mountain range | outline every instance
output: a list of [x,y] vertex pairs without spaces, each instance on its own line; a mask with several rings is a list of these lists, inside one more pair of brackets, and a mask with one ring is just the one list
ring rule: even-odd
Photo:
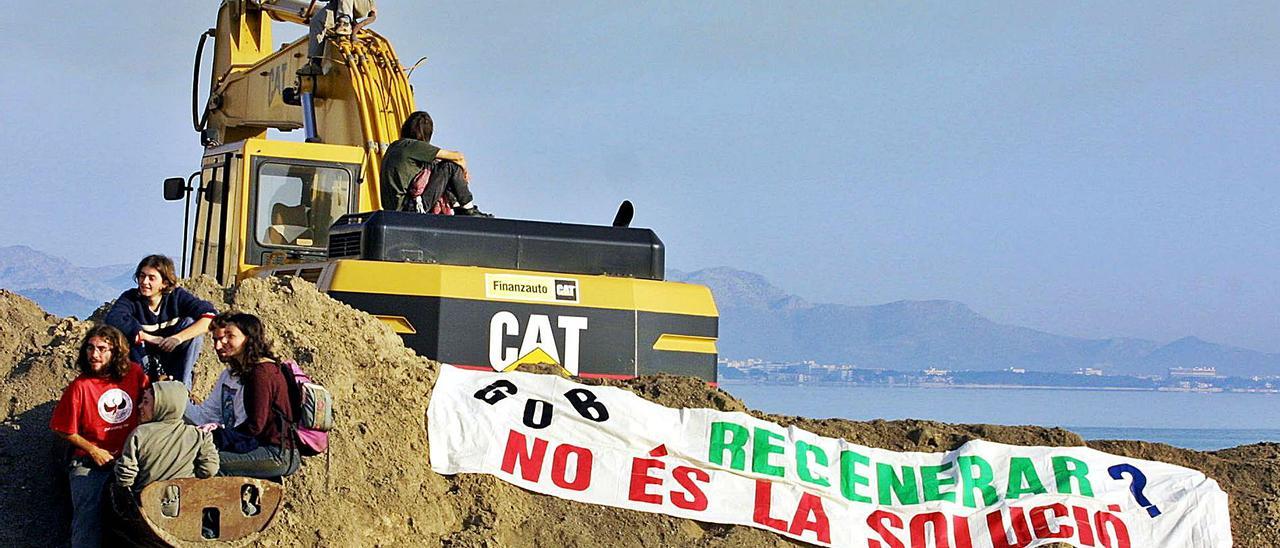
[[[720,315],[719,355],[735,359],[756,358],[780,361],[810,360],[907,371],[935,367],[940,369],[990,371],[1014,368],[1050,372],[1072,372],[1085,367],[1100,368],[1108,374],[1165,375],[1170,367],[1214,366],[1224,376],[1280,375],[1280,355],[1212,343],[1190,336],[1167,343],[1131,338],[1089,339],[1059,335],[1019,326],[1000,324],[978,314],[963,303],[948,300],[902,301],[866,306],[810,302],[775,286],[760,274],[724,267],[687,272],[669,270],[667,279],[705,285],[712,289]],[[26,295],[54,315],[87,317],[94,309],[133,286],[132,265],[122,264],[82,268],[66,260],[21,245],[0,247],[0,287]]]
[[809,360],[906,371],[930,368],[983,371],[1022,368],[1032,371],[1071,372],[1088,367],[1101,369],[1108,374],[1145,375],[1166,375],[1169,368],[1212,366],[1223,376],[1280,375],[1280,355],[1217,344],[1189,336],[1167,343],[1131,338],[1088,339],[1054,334],[1019,326],[1000,324],[978,314],[963,303],[948,300],[904,301],[865,306],[808,302],[777,287],[758,274],[724,267],[687,272],[668,271],[668,279],[706,285],[712,289],[720,315],[719,355],[734,359],[755,358],[778,361]]
[[83,267],[75,265],[65,259],[47,254],[22,245],[0,247],[0,287],[14,291],[33,300],[48,312],[61,316],[74,316],[85,318],[105,302],[115,299],[124,290],[134,286],[132,275],[133,265],[121,264],[93,267]]

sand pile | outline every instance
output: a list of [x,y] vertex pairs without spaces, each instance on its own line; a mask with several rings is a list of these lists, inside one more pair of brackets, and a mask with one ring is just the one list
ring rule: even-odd
[[[654,545],[731,546],[792,545],[779,536],[757,529],[704,523],[563,500],[531,493],[486,476],[442,477],[429,471],[425,414],[438,365],[405,349],[396,335],[373,318],[326,297],[304,280],[250,280],[228,290],[206,280],[191,281],[185,286],[223,309],[256,313],[266,321],[280,354],[293,358],[333,392],[337,401],[337,428],[331,435],[331,457],[309,458],[301,472],[286,481],[287,501],[283,517],[255,542],[266,545],[424,545],[429,546]],[[21,310],[2,317],[1,341],[24,345],[0,366],[6,376],[0,396],[14,408],[0,428],[0,479],[21,488],[0,490],[0,545],[49,545],[60,541],[66,527],[51,494],[65,492],[48,466],[54,438],[46,426],[57,395],[71,378],[76,343],[90,324],[46,316],[9,293],[0,293],[0,308]],[[1280,533],[1280,446],[1264,444],[1211,453],[1180,450],[1162,445],[1127,442],[1103,442],[1090,445],[1107,451],[1204,469],[1231,494],[1233,525],[1238,546],[1269,546]],[[899,450],[941,451],[978,437],[1011,444],[1083,445],[1078,435],[1059,429],[944,424],[924,421],[870,421],[821,420],[756,414],[762,418],[867,445]],[[744,411],[746,406],[729,394],[688,378],[661,376],[607,384],[621,386],[663,405]],[[197,367],[196,393],[203,398],[221,366],[207,350]]]
[[44,312],[36,303],[22,296],[0,288],[0,376],[7,377],[20,360],[27,354],[47,345],[49,341],[49,328],[57,323],[57,318]]

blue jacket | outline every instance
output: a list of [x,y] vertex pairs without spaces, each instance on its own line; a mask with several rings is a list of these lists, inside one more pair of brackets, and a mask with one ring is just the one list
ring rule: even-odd
[[141,364],[143,358],[143,345],[138,344],[138,334],[144,332],[148,334],[163,337],[171,336],[181,330],[178,326],[183,319],[197,320],[201,318],[212,318],[218,313],[212,304],[179,287],[162,297],[158,313],[153,313],[148,307],[146,299],[139,294],[136,288],[125,291],[115,302],[106,315],[105,322],[121,330],[132,345],[130,357]]

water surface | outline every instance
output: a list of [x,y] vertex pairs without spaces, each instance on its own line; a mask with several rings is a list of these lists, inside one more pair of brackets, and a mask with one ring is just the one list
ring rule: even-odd
[[868,386],[761,385],[726,384],[721,387],[745,401],[750,407],[772,413],[819,418],[841,418],[857,420],[914,418],[959,423],[1059,426],[1075,431],[1087,439],[1130,439],[1158,442],[1199,450],[1215,449],[1262,441],[1280,441],[1280,394],[1156,392],[1002,388],[996,389],[939,388]]

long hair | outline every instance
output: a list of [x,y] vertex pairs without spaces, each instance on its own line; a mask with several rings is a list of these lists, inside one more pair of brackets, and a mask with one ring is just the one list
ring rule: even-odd
[[[76,364],[80,372],[87,376],[104,376],[116,381],[122,380],[128,372],[131,366],[129,358],[130,347],[123,333],[115,327],[105,324],[99,324],[90,329],[80,343]],[[110,360],[101,373],[94,372],[88,358],[89,341],[94,338],[98,338],[107,342],[111,348],[112,355]]]
[[135,269],[134,278],[135,281],[141,276],[143,268],[152,268],[158,271],[165,286],[161,293],[167,294],[175,288],[177,284],[177,278],[173,261],[165,255],[154,254],[143,258],[138,264]]
[[434,125],[432,119],[428,113],[424,111],[415,111],[408,116],[401,128],[401,138],[415,139],[420,141],[429,142],[433,134]]
[[258,363],[265,361],[279,362],[280,360],[274,351],[270,342],[266,337],[264,323],[256,316],[248,313],[232,312],[227,312],[219,315],[212,320],[211,328],[220,329],[235,326],[246,338],[240,354],[231,358],[227,365],[233,375],[241,379],[251,372]]

